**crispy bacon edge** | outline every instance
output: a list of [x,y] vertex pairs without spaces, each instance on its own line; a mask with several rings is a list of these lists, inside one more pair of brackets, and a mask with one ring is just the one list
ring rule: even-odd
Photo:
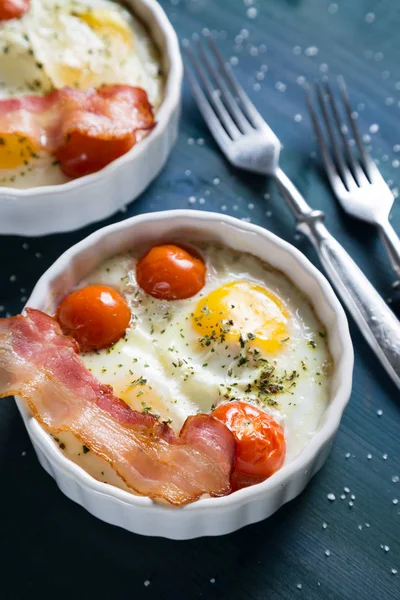
[[[0,100],[0,135],[16,134],[29,139],[35,148],[41,148],[51,153],[59,163],[60,167],[67,176],[74,178],[96,172],[129,151],[135,144],[146,136],[156,126],[153,110],[146,93],[142,88],[121,84],[103,85],[97,90],[91,89],[84,91],[67,87],[50,92],[42,96],[30,95]],[[45,140],[44,147],[41,140]]]
[[[34,416],[47,431],[55,434],[65,430],[70,431],[96,454],[107,461],[131,489],[143,495],[143,490],[133,485],[129,477],[129,468],[120,468],[111,452],[103,451],[107,444],[104,440],[98,445],[86,437],[79,428],[79,422],[54,424],[51,414],[51,404],[44,402],[44,410],[40,410],[37,405],[42,400],[35,398],[37,391],[49,384],[50,389],[66,389],[68,393],[76,394],[78,388],[80,397],[84,393],[89,397],[100,420],[111,425],[110,430],[126,431],[126,442],[132,442],[132,433],[138,444],[133,453],[147,464],[147,444],[150,448],[150,463],[155,462],[155,472],[165,470],[174,480],[160,482],[160,486],[146,493],[151,499],[165,501],[178,506],[192,502],[205,494],[216,496],[226,495],[231,491],[230,480],[234,462],[235,442],[232,433],[219,421],[210,415],[200,414],[187,418],[178,437],[166,423],[160,423],[153,415],[136,412],[114,395],[111,387],[101,384],[86,368],[78,356],[78,346],[72,338],[63,335],[57,321],[38,310],[27,308],[26,314],[0,320],[0,397],[19,395],[26,400]],[[159,443],[165,451],[159,456],[152,449],[157,448]],[[193,468],[200,466],[199,472],[184,471],[189,467]],[[213,486],[204,485],[208,479],[213,481]],[[171,464],[162,461],[171,457]],[[16,376],[16,370],[20,370],[20,375]],[[186,490],[178,488],[186,485]]]

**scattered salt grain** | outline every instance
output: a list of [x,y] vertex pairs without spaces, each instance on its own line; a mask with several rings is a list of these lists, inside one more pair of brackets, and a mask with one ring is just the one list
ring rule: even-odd
[[350,491],[351,490],[347,487],[344,487],[344,491],[345,493],[349,493]]
[[265,215],[268,217],[271,217],[272,215],[272,211],[266,211]]
[[358,527],[359,530],[362,530],[363,528],[362,524],[359,524]]
[[382,409],[378,409],[376,414],[378,415],[376,416],[380,416],[379,417],[383,415],[383,411]]
[[25,451],[24,450],[21,454],[22,457],[26,456],[27,452]]
[[314,46],[309,46],[311,47],[306,48],[304,52],[305,55],[309,57],[312,57],[317,55],[319,51],[319,49],[318,48]]
[[307,79],[303,76],[298,76],[296,80],[297,84],[303,86],[305,84],[306,80]]
[[328,550],[325,550],[325,554],[328,558],[329,557],[331,553],[330,550],[326,549]]
[[351,500],[348,505],[350,509],[351,508],[355,505],[354,504]]
[[343,494],[339,497],[343,500],[346,499],[346,495],[344,494]]
[[302,584],[300,583],[298,583],[296,587],[297,587],[297,589],[301,590],[302,588]]
[[257,17],[258,12],[257,8],[253,7],[249,7],[247,11],[247,17],[251,19],[253,19]]
[[22,248],[25,250],[28,250],[29,248],[29,244],[25,242],[25,243],[22,244]]
[[327,495],[327,499],[332,502],[336,500],[336,496],[332,493],[328,493]]
[[323,529],[327,529],[328,526],[326,522],[325,521],[322,525]]
[[353,502],[356,498],[356,497],[353,493],[350,497]]
[[372,454],[368,454],[367,457],[368,460],[372,459]]
[[396,159],[392,161],[392,165],[394,168],[398,168],[400,165],[400,161]]
[[385,105],[387,106],[391,106],[394,102],[394,101],[393,97],[387,97],[385,100]]
[[194,204],[196,202],[196,198],[195,196],[191,196],[188,198],[188,202],[191,204]]
[[213,184],[215,185],[219,185],[220,183],[220,179],[217,177],[213,179]]
[[385,552],[389,552],[390,548],[388,545],[384,545],[383,548]]
[[301,122],[303,118],[301,114],[296,114],[294,117],[295,122]]
[[188,138],[187,142],[189,146],[190,145],[193,145],[194,143],[194,139],[192,138]]
[[397,569],[393,568],[391,570],[392,575],[396,575],[398,573]]
[[221,207],[221,211],[225,212],[227,210],[227,206],[226,205],[222,205]]
[[205,204],[205,200],[204,198],[200,198],[199,200],[199,204],[201,204],[201,205]]
[[382,455],[383,460],[387,460],[388,456],[386,453]]
[[150,585],[150,581],[149,580],[145,580],[144,582],[144,586],[147,587]]
[[394,483],[398,483],[400,479],[398,475],[394,475],[392,478],[392,482]]
[[373,133],[377,133],[379,130],[379,125],[377,124],[371,124],[371,126],[369,128],[370,133],[375,134]]
[[287,88],[286,84],[280,81],[278,81],[277,83],[276,81],[275,87],[278,91],[283,92],[285,92]]
[[348,452],[345,454],[345,458],[348,459],[349,459],[351,455],[350,452]]
[[15,274],[14,274],[10,276],[9,279],[10,282],[15,282],[17,278]]
[[336,14],[338,10],[338,4],[334,3],[331,3],[328,7],[328,12],[331,14]]
[[374,13],[370,12],[365,15],[365,22],[369,24],[370,24],[375,21],[376,15]]
[[366,522],[365,525],[367,528],[370,528],[370,523]]
[[397,505],[399,501],[398,498],[394,498],[392,501],[393,504],[396,505]]
[[214,584],[216,580],[215,578],[211,578],[210,581],[211,584]]

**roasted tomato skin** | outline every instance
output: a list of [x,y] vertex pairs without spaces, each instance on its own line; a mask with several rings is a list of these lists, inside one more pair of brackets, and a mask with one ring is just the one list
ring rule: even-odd
[[136,267],[136,276],[139,286],[147,293],[155,298],[169,300],[178,300],[192,297],[202,289],[205,283],[206,273],[206,267],[200,255],[188,248],[170,244],[166,244],[153,247],[140,258]]
[[98,171],[127,152],[135,145],[136,139],[135,132],[121,139],[111,140],[103,140],[76,132],[72,132],[63,146],[62,146],[55,152],[55,156],[58,161],[64,174],[72,178],[75,178],[90,174]]
[[235,465],[231,480],[233,490],[258,483],[268,478],[282,466],[286,452],[286,444],[283,429],[271,416],[258,408],[245,401],[233,401],[221,405],[212,412],[213,416],[222,421],[232,432],[236,441]]
[[2,0],[0,3],[0,21],[13,19],[14,18],[20,18],[23,14],[27,12],[30,6],[30,0]]
[[123,297],[113,288],[101,285],[90,285],[70,293],[58,306],[55,317],[58,321],[64,333],[71,336],[77,341],[82,352],[105,348],[118,341],[124,334],[130,322],[131,312]]

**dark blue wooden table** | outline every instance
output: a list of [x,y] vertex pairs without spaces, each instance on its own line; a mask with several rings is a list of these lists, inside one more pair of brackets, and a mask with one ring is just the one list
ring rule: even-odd
[[[399,394],[352,323],[350,324],[356,355],[353,393],[328,462],[302,495],[266,521],[224,537],[178,542],[140,537],[102,523],[63,496],[49,476],[39,466],[12,399],[0,403],[0,538],[2,547],[0,593],[3,600],[26,599],[31,594],[41,598],[109,598],[269,600],[294,598],[319,599],[400,599],[400,413]],[[400,1],[396,0],[178,0],[162,0],[181,40],[206,27],[216,30],[221,49],[231,61],[240,80],[283,143],[282,165],[314,207],[325,210],[330,231],[342,242],[381,293],[398,310],[399,300],[391,290],[392,274],[374,229],[347,217],[334,202],[315,157],[315,147],[301,85],[304,77],[312,79],[325,74],[345,76],[363,131],[382,172],[397,196],[400,183]],[[149,211],[181,208],[220,211],[260,224],[299,247],[313,261],[318,262],[307,241],[295,234],[293,220],[277,191],[266,179],[233,171],[218,152],[185,85],[180,138],[165,170],[140,199],[107,222]],[[60,253],[98,227],[94,225],[78,232],[33,239],[3,236],[0,240],[0,315],[19,313],[36,280]],[[393,208],[393,224],[400,230],[400,204]],[[333,503],[327,499],[331,492],[337,497]]]

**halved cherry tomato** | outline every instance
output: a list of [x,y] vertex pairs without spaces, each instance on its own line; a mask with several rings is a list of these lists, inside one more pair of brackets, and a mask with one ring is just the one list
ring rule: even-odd
[[60,162],[60,167],[65,174],[72,178],[80,177],[97,171],[103,168],[110,163],[130,150],[136,141],[136,137],[135,132],[122,139],[101,139],[87,135],[83,135],[78,132],[72,132],[63,146],[58,149],[55,154],[56,159]]
[[118,341],[124,334],[130,322],[131,312],[123,297],[111,287],[100,285],[90,285],[69,294],[59,305],[56,313],[56,317],[64,333],[71,336],[78,342],[81,351],[86,351],[105,348]]
[[190,298],[202,289],[205,283],[206,267],[200,256],[195,252],[176,245],[169,244],[152,247],[138,262],[136,268],[136,276],[138,284],[147,293],[156,298],[170,300],[174,300]]
[[21,17],[29,9],[30,5],[30,0],[2,0],[0,3],[0,21],[7,20]]
[[286,445],[282,427],[274,421],[272,417],[258,408],[245,401],[233,401],[221,405],[214,410],[212,415],[223,422],[232,432],[236,441],[235,465],[231,480],[233,490],[260,482],[268,478],[282,466],[286,451]]

